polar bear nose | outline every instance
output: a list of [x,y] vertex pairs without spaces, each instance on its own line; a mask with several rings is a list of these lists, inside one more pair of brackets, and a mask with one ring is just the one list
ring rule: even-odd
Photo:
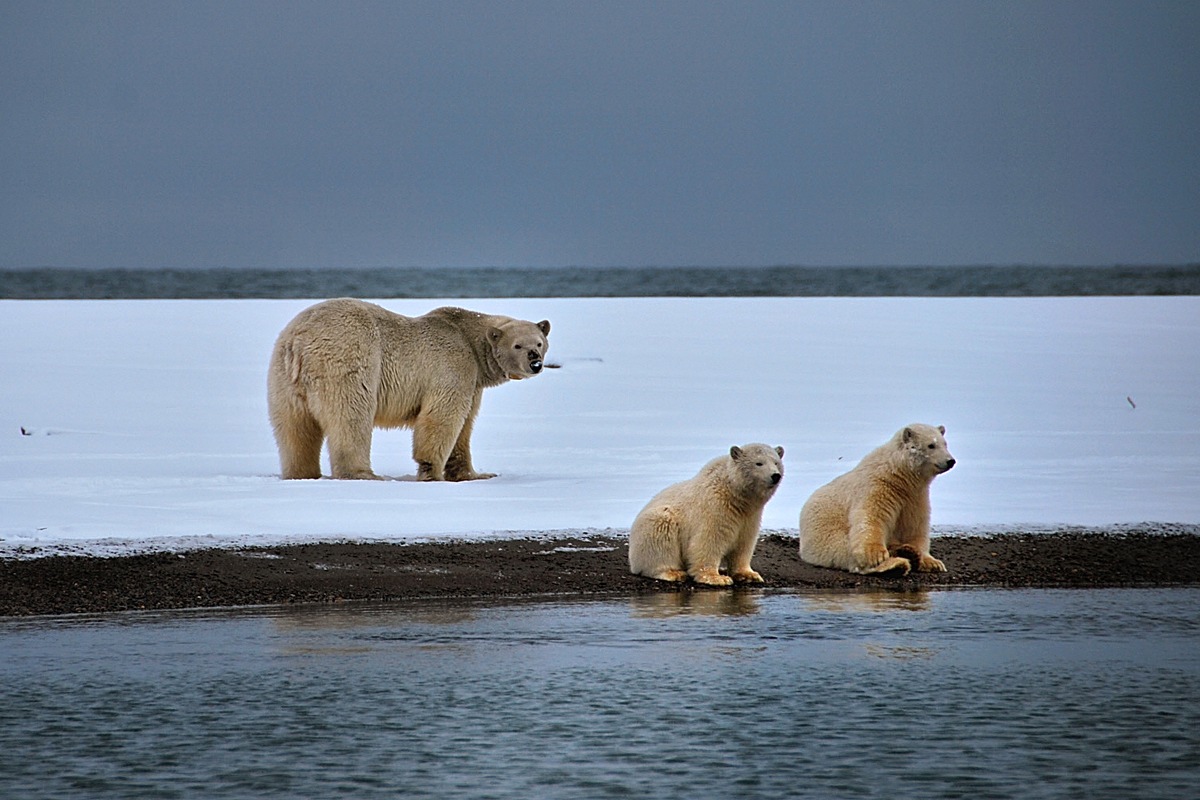
[[956,459],[952,458],[949,458],[946,462],[944,469],[947,471],[956,465]]
[[782,477],[781,473],[776,472],[771,475],[771,483],[776,486],[780,481]]
[[531,350],[528,354],[531,369],[534,374],[539,373],[544,365],[539,354]]

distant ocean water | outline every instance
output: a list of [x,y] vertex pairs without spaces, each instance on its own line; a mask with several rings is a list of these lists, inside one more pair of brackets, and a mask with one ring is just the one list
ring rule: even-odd
[[273,269],[70,269],[56,268],[0,269],[0,299],[190,299],[366,297],[373,298],[476,297],[828,297],[832,296],[989,297],[1176,295],[1200,295],[1200,267],[1199,263],[1174,266],[1112,266],[810,267],[806,266],[736,267],[387,268]]

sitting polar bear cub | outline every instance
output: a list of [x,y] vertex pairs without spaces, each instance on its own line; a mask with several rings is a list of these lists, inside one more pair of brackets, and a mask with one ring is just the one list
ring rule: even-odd
[[495,477],[474,471],[470,450],[470,438],[484,388],[537,375],[542,370],[550,324],[546,320],[536,323],[449,307],[439,308],[413,319],[357,299],[338,299],[321,302],[301,312],[282,330],[272,353],[268,375],[268,405],[285,479],[319,478],[322,441],[327,438],[333,478],[374,479],[370,455],[373,428],[412,427],[414,456],[420,480],[459,481]]
[[[631,573],[668,581],[684,581],[689,575],[698,583],[720,586],[731,585],[734,580],[763,582],[762,576],[751,568],[751,559],[758,537],[763,509],[775,492],[783,474],[783,447],[772,448],[764,444],[748,444],[741,447],[733,446],[728,454],[712,460],[693,478],[670,486],[658,493],[636,517],[630,532],[629,558]],[[727,562],[729,575],[720,574],[720,565]]]
[[911,557],[919,571],[946,571],[944,563],[929,554],[930,502],[928,489],[934,477],[949,470],[956,463],[946,447],[945,428],[913,423],[896,433],[890,441],[869,453],[855,468],[815,491],[802,508],[800,519],[800,556],[807,563],[859,573],[879,573],[901,568],[908,574]]

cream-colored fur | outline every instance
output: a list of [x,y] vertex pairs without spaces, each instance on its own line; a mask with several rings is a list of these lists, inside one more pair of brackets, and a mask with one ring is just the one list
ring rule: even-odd
[[[713,459],[693,478],[670,486],[658,493],[636,517],[630,532],[629,559],[632,573],[667,581],[684,581],[689,575],[698,583],[725,586],[736,580],[762,582],[762,576],[751,568],[751,559],[759,532],[763,508],[774,493],[783,474],[783,447],[773,448],[763,444],[750,444],[732,447],[729,454]],[[722,563],[727,564],[728,575],[719,574]]]
[[346,298],[322,302],[304,310],[283,329],[273,349],[268,372],[268,405],[284,478],[319,478],[321,443],[327,438],[333,478],[375,479],[370,456],[373,428],[413,428],[413,455],[420,480],[466,480],[494,477],[474,470],[470,450],[470,438],[484,389],[540,373],[548,346],[549,321],[531,322],[449,307],[441,308],[411,319],[367,302]]
[[901,568],[906,575],[910,569],[910,558],[916,561],[918,571],[946,571],[944,563],[929,554],[930,503],[928,490],[933,478],[955,466],[944,439],[945,428],[913,423],[897,432],[888,442],[869,453],[855,468],[816,490],[803,506],[800,517],[800,556],[807,563],[859,573],[879,573]]

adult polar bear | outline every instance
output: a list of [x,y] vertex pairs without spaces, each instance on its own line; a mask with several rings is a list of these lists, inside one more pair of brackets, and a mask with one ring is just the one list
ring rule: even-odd
[[944,563],[929,554],[930,509],[929,488],[934,478],[952,468],[956,462],[948,450],[942,426],[911,424],[898,431],[889,441],[867,454],[856,467],[816,490],[802,507],[800,518],[800,558],[811,564],[862,573],[879,573],[901,568],[907,575],[914,560],[919,571],[946,571]]
[[484,388],[539,374],[548,345],[549,321],[531,322],[450,307],[439,308],[413,319],[360,300],[345,298],[321,302],[302,311],[283,329],[275,345],[268,370],[268,405],[285,479],[320,477],[320,450],[327,437],[333,478],[377,479],[369,460],[373,428],[411,427],[418,479],[459,481],[495,477],[474,471],[469,442]]

